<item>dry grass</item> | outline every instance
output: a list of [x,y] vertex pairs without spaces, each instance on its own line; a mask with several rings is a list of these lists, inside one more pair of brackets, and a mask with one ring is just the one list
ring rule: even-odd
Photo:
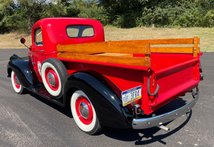
[[[214,51],[214,28],[148,28],[142,27],[127,29],[122,29],[109,26],[105,26],[105,36],[106,40],[129,40],[142,39],[163,38],[175,38],[192,37],[197,36],[201,38],[201,50],[206,52],[210,51]],[[31,45],[31,40],[30,36],[26,36],[14,33],[9,33],[11,34],[0,35],[0,48],[24,48],[22,44],[19,43],[19,39],[21,36],[25,37],[27,41],[27,45]]]
[[0,37],[0,49],[10,49],[12,48],[21,49],[25,47],[19,42],[21,41],[19,41],[21,37],[27,38],[26,39],[26,44],[29,45],[31,44],[31,37],[26,35],[14,33],[11,33],[7,34],[1,34]]

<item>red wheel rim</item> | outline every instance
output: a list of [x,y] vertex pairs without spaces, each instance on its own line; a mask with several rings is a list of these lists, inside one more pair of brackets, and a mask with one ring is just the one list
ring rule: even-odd
[[48,67],[45,71],[45,79],[48,85],[51,89],[51,90],[56,91],[58,90],[59,86],[59,78],[57,74],[53,69],[49,68]]
[[13,77],[14,83],[16,88],[19,89],[21,86],[15,73],[14,71],[14,76]]
[[92,106],[90,102],[86,97],[82,96],[80,96],[77,100],[75,106],[75,110],[76,108],[77,115],[79,119],[83,124],[88,125],[92,122],[93,118],[93,111]]

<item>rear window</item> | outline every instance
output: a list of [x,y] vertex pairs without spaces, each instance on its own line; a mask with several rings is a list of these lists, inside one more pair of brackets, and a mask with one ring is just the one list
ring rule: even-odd
[[73,26],[68,26],[66,32],[67,30],[67,35],[72,38],[77,38],[90,37],[94,36],[94,28],[92,26],[82,25],[77,25]]

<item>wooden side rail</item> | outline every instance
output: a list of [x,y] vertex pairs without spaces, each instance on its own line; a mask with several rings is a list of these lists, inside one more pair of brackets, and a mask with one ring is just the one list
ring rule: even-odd
[[[85,60],[95,62],[100,62],[120,64],[150,67],[150,55],[152,52],[157,53],[191,53],[195,57],[197,57],[200,51],[199,44],[200,40],[197,36],[193,38],[182,39],[164,39],[142,40],[120,41],[112,41],[97,43],[74,44],[74,45],[57,45],[58,57],[61,58],[76,60]],[[133,54],[142,54],[145,56],[139,57],[134,57]]]
[[[131,42],[140,43],[149,43],[153,45],[160,44],[194,44],[194,38],[177,38],[175,39],[157,39],[141,40],[134,40],[132,41],[131,39]],[[194,37],[197,38],[199,37]]]
[[130,56],[119,56],[121,57],[115,56],[97,55],[82,54],[70,53],[58,53],[58,58],[60,58],[72,60],[85,60],[93,62],[100,62],[114,64],[119,64],[135,66],[141,66],[150,67],[150,59],[149,57],[145,57],[137,58]]
[[58,52],[66,52],[79,53],[88,54],[107,53],[113,53],[130,54],[134,54],[132,53],[139,54],[150,54],[149,45],[149,43],[139,44],[135,43],[137,42],[121,41],[108,41],[110,42],[90,43],[81,44],[65,45],[58,45],[57,48]]
[[193,51],[194,47],[151,47],[151,52],[156,53],[193,53]]
[[[158,41],[159,40],[151,40],[150,43],[151,47],[150,45],[151,52],[164,53],[192,53],[194,57],[197,57],[200,52],[200,48],[199,46],[200,42],[200,38],[196,37],[192,38],[182,39],[165,39],[167,40],[162,39]],[[147,41],[149,41],[148,39]]]
[[[102,62],[112,64],[119,64],[135,66],[141,66],[150,67],[150,57],[149,59],[150,53],[150,46],[148,43],[140,44],[136,44],[135,42],[127,43],[127,41],[115,41],[111,42],[91,43],[82,44],[66,45],[59,45],[57,46],[58,52],[58,58],[61,58],[73,60],[85,60],[93,62]],[[146,56],[142,57],[133,57],[133,54],[143,54]]]

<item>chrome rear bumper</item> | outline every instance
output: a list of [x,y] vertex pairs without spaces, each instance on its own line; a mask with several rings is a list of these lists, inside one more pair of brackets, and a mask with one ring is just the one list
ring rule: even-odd
[[132,122],[132,125],[133,129],[144,129],[148,128],[157,127],[163,124],[171,121],[191,111],[192,108],[196,103],[199,97],[199,93],[198,91],[196,92],[192,92],[193,98],[193,100],[192,101],[177,109],[160,115],[148,118],[134,118]]

